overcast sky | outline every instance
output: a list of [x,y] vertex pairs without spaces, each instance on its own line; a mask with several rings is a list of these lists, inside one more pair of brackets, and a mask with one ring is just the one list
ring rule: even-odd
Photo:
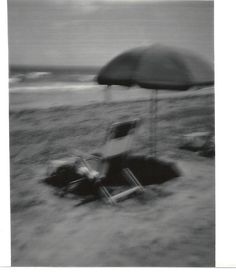
[[27,65],[64,65],[68,66],[95,65],[102,65],[115,55],[126,49],[144,44],[159,43],[183,47],[196,51],[213,62],[213,2],[203,1],[190,2],[186,0],[181,2],[175,0],[169,1],[123,0],[8,0],[9,42],[10,64]]

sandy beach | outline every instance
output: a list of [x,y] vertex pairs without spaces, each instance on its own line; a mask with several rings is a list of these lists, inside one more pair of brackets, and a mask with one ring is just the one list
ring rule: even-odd
[[55,188],[48,186],[41,182],[49,161],[70,156],[77,148],[86,152],[101,146],[108,123],[134,117],[141,117],[143,121],[135,143],[135,154],[148,155],[148,120],[149,94],[142,91],[114,89],[112,102],[103,104],[103,95],[100,87],[93,89],[53,92],[10,90],[11,193],[12,251],[12,266],[19,266],[197,266],[214,266],[215,233],[214,180],[214,159],[203,157],[194,152],[179,149],[182,137],[186,133],[212,130],[214,119],[214,94],[213,89],[194,91],[184,94],[160,94],[158,105],[158,136],[157,140],[158,158],[164,157],[175,161],[181,172],[181,176],[160,185],[145,186],[145,193],[139,196],[130,198],[115,206],[107,205],[100,199],[78,207],[79,197],[59,197]]

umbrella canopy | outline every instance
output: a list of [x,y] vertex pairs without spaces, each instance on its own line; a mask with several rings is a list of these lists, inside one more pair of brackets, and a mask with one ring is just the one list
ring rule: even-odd
[[[204,86],[214,84],[214,73],[210,65],[198,56],[184,49],[179,49],[158,45],[152,45],[150,46],[134,48],[117,56],[101,69],[97,77],[97,82],[100,84],[109,86],[113,85],[130,86],[137,85],[144,88],[155,90],[161,89],[176,90],[186,90],[194,86]],[[156,91],[152,95],[150,107],[150,132],[151,154],[157,155],[156,141],[157,111],[157,100]],[[109,91],[105,93],[108,95]]]
[[143,88],[154,89],[185,90],[194,86],[199,86],[212,85],[214,82],[214,73],[210,65],[198,56],[186,50],[181,49],[177,49],[159,45],[152,45],[150,46],[135,48],[125,52],[117,56],[101,69],[97,78],[97,83],[105,85],[116,85],[127,86],[138,85]]

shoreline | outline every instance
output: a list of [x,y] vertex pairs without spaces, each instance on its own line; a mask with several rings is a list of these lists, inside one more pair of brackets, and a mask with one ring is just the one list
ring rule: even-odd
[[[59,86],[54,86],[50,88],[44,86],[33,88],[39,91],[29,91],[31,87],[28,87],[28,91],[14,91],[10,88],[9,96],[10,100],[10,111],[40,109],[46,109],[58,107],[66,107],[70,106],[75,107],[80,107],[88,105],[95,105],[99,103],[119,103],[126,102],[145,101],[150,100],[150,96],[151,90],[148,90],[136,87],[127,89],[116,86],[111,89],[111,100],[108,102],[104,100],[104,94],[103,90],[104,86],[96,85],[88,85],[85,87],[76,85],[68,86],[68,85]],[[162,90],[158,91],[158,100],[169,99],[176,99],[180,98],[205,96],[210,95],[214,95],[214,87],[208,87],[197,90],[181,91],[164,91]]]

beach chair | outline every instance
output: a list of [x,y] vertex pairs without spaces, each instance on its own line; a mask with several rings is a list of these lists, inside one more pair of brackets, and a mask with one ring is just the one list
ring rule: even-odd
[[[140,119],[130,121],[115,123],[109,128],[106,134],[105,141],[101,149],[95,153],[87,157],[80,157],[80,163],[78,169],[78,173],[85,175],[94,185],[101,196],[107,200],[108,202],[113,204],[126,197],[136,192],[142,192],[144,191],[143,187],[134,174],[127,166],[127,158],[131,150],[134,137],[140,122]],[[122,174],[127,182],[130,186],[130,188],[115,195],[111,195],[108,189],[103,185],[103,181],[106,177],[109,170],[110,164],[111,159],[115,159],[113,158],[118,158],[121,162],[121,170]],[[72,181],[71,184],[76,184],[77,181]],[[96,161],[95,166],[92,164]],[[80,178],[77,182],[81,182]]]

